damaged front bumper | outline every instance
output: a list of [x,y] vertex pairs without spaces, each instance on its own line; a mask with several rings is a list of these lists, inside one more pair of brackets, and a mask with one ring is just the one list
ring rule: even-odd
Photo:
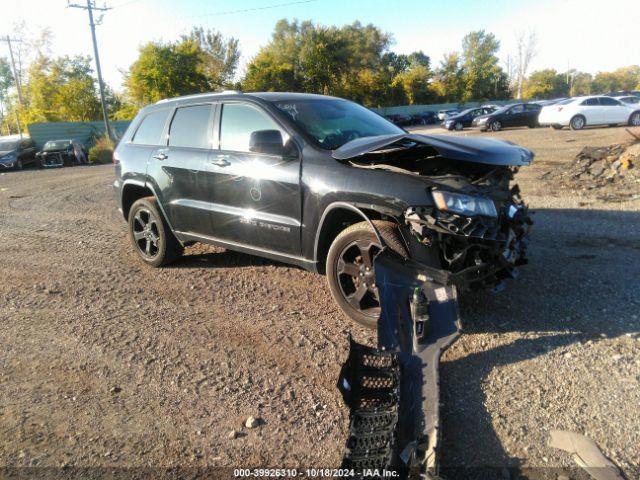
[[[378,348],[366,347],[352,341],[349,357],[341,372],[338,385],[345,401],[350,408],[350,427],[342,468],[354,470],[356,477],[385,477],[385,471],[392,471],[395,478],[437,479],[440,442],[439,388],[438,365],[441,353],[460,335],[456,289],[453,285],[437,283],[436,276],[437,270],[401,257],[388,249],[383,249],[374,260],[376,280],[380,294],[381,314],[378,324]],[[414,308],[414,299],[418,292],[424,300],[421,309]]]
[[513,187],[509,201],[497,205],[497,217],[476,216],[470,217],[451,212],[441,211],[434,207],[410,207],[405,213],[404,217],[412,235],[419,244],[427,246],[437,245],[440,251],[442,264],[450,274],[450,282],[462,290],[472,290],[480,288],[498,288],[506,278],[513,278],[517,276],[517,267],[527,263],[526,251],[533,222],[527,207],[520,198],[518,187]]

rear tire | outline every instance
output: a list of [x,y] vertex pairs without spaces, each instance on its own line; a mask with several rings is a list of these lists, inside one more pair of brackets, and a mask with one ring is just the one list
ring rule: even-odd
[[158,206],[157,200],[153,197],[146,197],[135,201],[129,212],[129,235],[132,245],[144,263],[153,267],[166,266],[181,256],[183,251],[182,247],[175,237]]
[[570,124],[570,128],[573,130],[579,130],[583,129],[586,123],[586,120],[584,116],[580,115],[576,115],[571,119]]
[[496,132],[501,130],[502,129],[502,125],[500,121],[496,120],[493,120],[489,126],[490,130]]
[[633,112],[629,119],[629,125],[635,127],[640,126],[640,112]]
[[[350,319],[368,328],[376,328],[380,313],[373,269],[373,260],[376,254],[382,249],[374,232],[368,222],[364,221],[350,226],[343,230],[334,240],[329,249],[326,261],[327,279],[332,296],[339,307]],[[408,255],[396,224],[392,222],[376,220],[372,222],[379,232],[382,239],[390,249],[406,258]]]

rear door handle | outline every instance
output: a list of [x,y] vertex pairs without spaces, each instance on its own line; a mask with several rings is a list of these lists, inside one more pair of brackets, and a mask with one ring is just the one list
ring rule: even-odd
[[157,153],[159,154],[153,155],[153,159],[154,158],[161,161],[167,159],[168,157],[169,156],[162,152]]

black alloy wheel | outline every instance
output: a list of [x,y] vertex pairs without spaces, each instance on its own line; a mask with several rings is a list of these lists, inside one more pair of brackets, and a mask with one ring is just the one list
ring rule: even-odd
[[129,233],[132,244],[141,259],[147,264],[154,267],[164,266],[172,262],[182,254],[182,247],[175,237],[160,210],[154,197],[146,197],[138,200],[133,204],[129,212]]
[[[337,304],[349,318],[369,328],[375,328],[380,314],[380,308],[378,290],[376,286],[374,268],[374,258],[381,251],[382,247],[368,222],[360,222],[345,229],[336,237],[330,247],[327,257],[326,268],[327,278],[332,295]],[[396,224],[388,221],[372,221],[385,244],[392,250],[407,258],[406,248],[401,238]]]

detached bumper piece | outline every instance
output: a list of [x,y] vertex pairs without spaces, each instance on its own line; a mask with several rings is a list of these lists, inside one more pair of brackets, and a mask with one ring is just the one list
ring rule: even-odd
[[375,258],[374,264],[382,314],[378,323],[378,347],[373,348],[358,344],[352,340],[349,356],[342,370],[338,385],[350,410],[351,424],[343,464],[343,468],[353,468],[356,475],[362,478],[383,478],[393,471],[395,478],[424,479],[436,479],[438,474],[438,457],[440,444],[439,391],[438,366],[440,355],[458,337],[460,329],[455,286],[439,284],[430,273],[434,270],[402,257],[384,248]]
[[399,370],[397,354],[385,352],[359,344],[350,339],[350,349],[348,358],[342,369],[338,384],[344,400],[350,409],[350,428],[345,453],[341,468],[354,470],[359,472],[390,469],[395,430],[398,418],[399,386]]

